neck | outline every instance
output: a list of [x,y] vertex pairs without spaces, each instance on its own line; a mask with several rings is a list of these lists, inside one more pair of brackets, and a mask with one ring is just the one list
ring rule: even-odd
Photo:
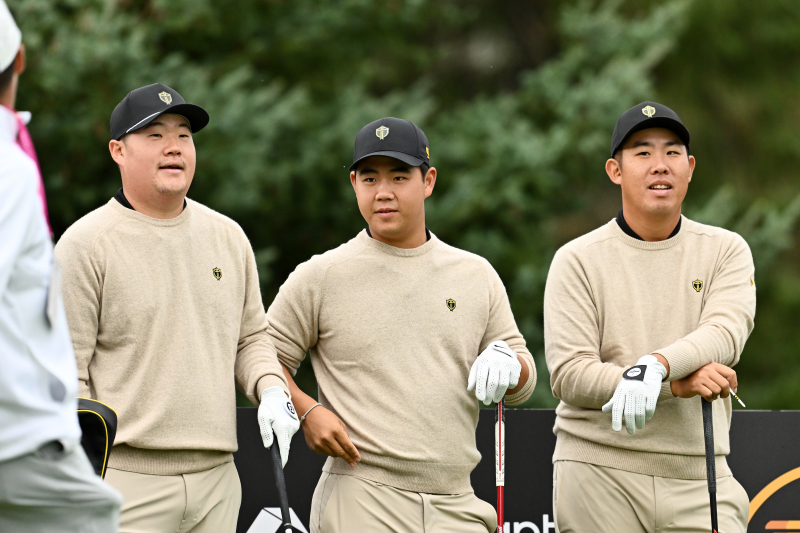
[[183,211],[185,194],[173,195],[167,195],[156,193],[143,193],[135,187],[130,185],[126,185],[123,179],[123,189],[125,196],[135,211],[150,217],[160,219],[169,219],[177,217]]
[[7,107],[12,110],[15,110],[16,90],[17,85],[16,82],[16,76],[12,78],[11,82],[4,92],[0,93],[0,105]]
[[680,207],[677,211],[666,214],[662,214],[642,213],[641,211],[627,207],[623,201],[623,214],[625,221],[631,229],[645,241],[653,242],[667,240],[674,230],[680,219],[681,215]]
[[407,249],[415,248],[421,246],[427,242],[427,237],[424,222],[420,228],[415,228],[414,231],[402,236],[389,236],[381,234],[373,227],[369,226],[370,233],[373,239],[398,248]]

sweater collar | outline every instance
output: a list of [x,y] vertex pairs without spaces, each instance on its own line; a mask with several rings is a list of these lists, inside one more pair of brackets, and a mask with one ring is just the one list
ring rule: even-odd
[[670,237],[662,241],[645,241],[638,237],[632,237],[623,230],[617,218],[611,220],[607,225],[614,235],[618,237],[624,243],[632,247],[644,250],[660,250],[672,248],[682,241],[686,232],[686,224],[690,221],[681,214],[681,219]]
[[382,253],[398,257],[418,257],[424,255],[438,246],[439,240],[434,234],[429,232],[430,236],[429,240],[421,246],[409,249],[395,247],[377,240],[369,236],[365,229],[358,234],[356,238],[365,247],[376,251]]
[[[622,209],[620,209],[616,220],[623,232],[624,232],[630,237],[643,241],[645,240],[642,238],[632,230],[624,218]],[[680,217],[678,222],[676,226],[668,238],[669,239],[677,235],[681,227],[681,223],[682,217]]]
[[178,226],[187,222],[191,218],[193,209],[192,207],[193,201],[187,198],[184,200],[185,206],[181,213],[176,217],[169,219],[160,219],[148,216],[136,211],[131,207],[127,207],[121,204],[119,200],[115,197],[110,199],[108,203],[116,212],[125,216],[154,226],[165,227],[171,227]]

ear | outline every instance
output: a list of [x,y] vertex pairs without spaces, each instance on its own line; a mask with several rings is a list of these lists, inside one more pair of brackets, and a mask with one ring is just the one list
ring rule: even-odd
[[121,167],[124,165],[125,155],[125,145],[123,141],[119,140],[111,140],[109,143],[109,149],[111,156],[115,163]]
[[350,174],[350,178],[351,184],[355,193],[356,187],[356,173],[355,171],[351,171]]
[[620,186],[622,181],[621,169],[618,161],[614,158],[609,158],[606,163],[605,168],[606,172],[612,182]]
[[692,177],[695,167],[696,162],[695,157],[690,155],[688,159],[689,159],[689,176],[688,181],[691,182]]
[[432,194],[435,184],[437,175],[437,171],[435,167],[430,167],[427,171],[424,178],[425,188],[425,198],[428,198]]
[[25,70],[26,66],[26,57],[25,48],[24,44],[21,44],[17,54],[14,61],[14,73],[18,75],[22,74]]

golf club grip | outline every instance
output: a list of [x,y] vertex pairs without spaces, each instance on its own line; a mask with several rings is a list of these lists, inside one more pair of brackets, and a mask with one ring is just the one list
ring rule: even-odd
[[703,425],[704,429],[705,449],[707,472],[708,487],[709,493],[716,493],[715,449],[714,446],[713,423],[713,415],[712,404],[713,403],[701,398],[702,403]]
[[288,526],[285,531],[291,531],[291,518],[289,508],[288,497],[281,457],[276,435],[271,448],[272,457],[276,486],[278,490],[283,525]]

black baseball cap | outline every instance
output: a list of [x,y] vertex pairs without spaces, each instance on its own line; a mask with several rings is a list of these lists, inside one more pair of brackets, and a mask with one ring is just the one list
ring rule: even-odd
[[363,159],[373,156],[385,156],[394,158],[414,167],[430,164],[429,147],[427,138],[422,130],[410,121],[391,117],[387,117],[372,122],[362,128],[356,136],[354,150],[354,160],[349,171],[353,171]]
[[126,96],[115,108],[111,116],[110,123],[111,140],[120,140],[123,136],[146,126],[159,116],[166,113],[180,115],[188,120],[193,133],[202,130],[209,122],[209,115],[202,107],[192,104],[188,104],[178,92],[168,86],[156,83],[130,91]]
[[684,143],[688,148],[690,140],[690,134],[677,114],[669,108],[659,103],[646,101],[639,104],[624,112],[617,121],[612,137],[611,152],[612,158],[634,132],[649,128],[664,128],[673,131]]

